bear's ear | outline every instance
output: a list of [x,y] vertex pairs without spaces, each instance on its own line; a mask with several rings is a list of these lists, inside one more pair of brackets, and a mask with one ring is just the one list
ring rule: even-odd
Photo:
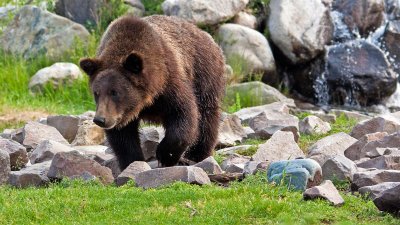
[[139,74],[143,69],[143,61],[141,56],[136,53],[130,53],[124,60],[122,64],[125,69],[135,74]]
[[90,76],[94,75],[99,68],[100,68],[101,64],[100,60],[88,58],[84,58],[80,60],[80,66],[83,71],[88,75]]

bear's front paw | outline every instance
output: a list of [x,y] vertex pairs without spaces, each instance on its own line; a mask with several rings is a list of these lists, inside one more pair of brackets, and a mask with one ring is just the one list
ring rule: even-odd
[[168,151],[162,150],[157,149],[156,157],[159,162],[160,163],[162,167],[166,167],[175,166],[178,162],[181,156],[182,155],[174,154]]

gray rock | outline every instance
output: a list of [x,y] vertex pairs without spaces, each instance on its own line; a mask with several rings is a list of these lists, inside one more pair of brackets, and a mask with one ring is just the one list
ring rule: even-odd
[[250,148],[251,147],[253,146],[251,145],[238,145],[240,146],[235,146],[222,149],[215,151],[219,154],[224,155],[231,155],[237,153],[239,151],[244,151]]
[[387,136],[386,136],[381,139],[373,141],[370,142],[365,145],[362,151],[365,152],[366,155],[370,153],[368,152],[375,152],[377,148],[396,148],[400,147],[400,131]]
[[349,30],[357,30],[361,35],[366,36],[371,32],[380,27],[384,20],[385,15],[384,14],[385,4],[384,0],[335,0],[332,5],[334,10],[341,12],[344,16],[344,20],[345,24],[349,27]]
[[55,3],[55,12],[59,15],[67,18],[77,23],[84,25],[89,25],[94,26],[99,23],[100,16],[100,11],[101,7],[105,7],[104,1],[102,0],[57,0]]
[[360,122],[366,120],[372,119],[372,117],[355,111],[351,111],[339,109],[331,109],[330,112],[335,114],[335,115],[339,117],[339,116],[344,115],[345,117],[346,118],[352,120],[357,120],[355,121]]
[[400,112],[396,112],[396,113],[387,114],[378,116],[369,120],[366,120],[359,123],[355,126],[350,134],[353,137],[358,139],[362,137],[363,135],[378,132],[386,132],[389,134],[391,134],[400,130]]
[[16,187],[21,188],[32,187],[30,186],[38,187],[43,186],[49,183],[49,179],[47,176],[48,171],[50,167],[51,162],[49,161],[45,161],[47,162],[38,163],[27,167],[22,169],[19,171],[12,171],[10,174],[9,181],[8,181],[10,185]]
[[4,129],[2,133],[0,133],[0,137],[7,139],[12,139],[11,137],[12,133],[17,129]]
[[357,163],[357,166],[363,168],[372,168],[388,170],[400,170],[400,155],[396,156],[390,155],[383,155],[385,156],[381,156],[361,162],[362,163]]
[[82,176],[85,172],[90,174],[99,178],[102,183],[107,184],[112,183],[114,179],[112,173],[111,169],[101,165],[97,162],[83,155],[76,151],[69,152],[62,152],[56,153],[52,161],[49,171],[47,175],[50,179],[62,179],[63,177],[67,177],[71,178],[74,176]]
[[235,16],[239,12],[245,8],[249,0],[221,0],[217,1],[199,0],[194,1],[178,0],[167,0],[162,3],[162,9],[165,15],[176,16],[184,19],[193,23],[206,25],[210,25],[217,24],[221,22],[225,21]]
[[55,88],[59,88],[68,85],[72,84],[74,80],[82,79],[83,75],[78,66],[72,63],[56,63],[51,66],[41,69],[34,74],[31,78],[29,84],[29,88],[31,92],[35,93],[42,92],[46,86],[46,85],[50,85]]
[[106,161],[110,159],[114,158],[114,154],[105,153],[108,148],[107,146],[99,145],[93,145],[91,146],[74,146],[74,149],[83,154],[94,160],[99,163],[102,164]]
[[113,158],[105,161],[100,165],[110,168],[108,169],[111,169],[113,177],[115,178],[119,177],[118,176],[121,172],[118,161],[116,157]]
[[233,155],[229,155],[221,164],[221,166],[222,170],[226,171],[229,170],[229,172],[234,173],[243,173],[244,166],[249,160],[250,162],[250,157],[246,156],[242,156],[237,154],[231,154]]
[[47,119],[47,125],[51,126],[56,128],[66,140],[70,143],[74,140],[78,131],[79,125],[82,119],[78,116],[68,115],[58,115],[56,116],[48,116]]
[[324,134],[328,133],[331,129],[331,127],[329,123],[325,122],[318,117],[316,116],[308,116],[301,121],[300,121],[299,125],[300,133],[302,133],[310,135],[320,134]]
[[95,145],[101,145],[105,140],[105,133],[103,129],[95,124],[92,120],[84,120],[78,129],[77,134],[73,142],[72,141],[72,145],[76,146]]
[[318,117],[322,120],[329,123],[335,123],[336,121],[336,117],[337,119],[336,115],[332,114],[320,113],[314,113],[312,114]]
[[131,6],[132,7],[137,8],[143,11],[145,11],[145,8],[143,4],[140,0],[124,0],[124,3]]
[[34,6],[27,5],[22,7],[13,20],[4,31],[0,43],[1,47],[7,52],[15,54],[20,54],[24,56],[24,58],[32,58],[44,53],[45,55],[51,58],[58,58],[69,51],[70,51],[76,39],[78,39],[84,43],[87,41],[90,34],[82,25],[75,23],[65,18],[40,9]]
[[[228,62],[235,58],[239,57],[246,61],[247,73],[263,73],[274,77],[276,69],[275,60],[268,42],[264,35],[255,30],[241,25],[228,23],[221,26],[218,31],[218,37],[219,43]],[[249,74],[242,74],[247,75]]]
[[294,101],[291,99],[289,99],[284,101],[280,101],[264,105],[252,107],[244,108],[234,113],[234,115],[238,116],[242,123],[247,123],[253,118],[265,111],[274,111],[282,113],[289,114],[290,110],[291,107],[295,107]]
[[299,132],[299,119],[295,116],[277,111],[273,110],[266,110],[250,120],[249,125],[255,132],[258,137],[267,139],[271,137],[275,133],[278,131],[291,131],[293,134],[296,142],[298,141],[299,135],[298,130]]
[[237,14],[236,15],[233,20],[234,23],[240,25],[253,29],[256,29],[257,23],[257,18],[253,15],[242,11]]
[[349,159],[342,155],[336,155],[325,162],[322,167],[323,174],[323,178],[326,180],[333,180],[352,181],[354,172],[357,172],[357,167],[355,163]]
[[271,162],[292,159],[299,157],[303,157],[305,156],[301,149],[300,149],[295,141],[292,132],[278,131],[272,135],[272,137],[263,144],[259,145],[257,152],[251,157],[255,161],[261,161],[259,162],[267,161]]
[[375,158],[381,156],[387,155],[400,156],[400,149],[398,148],[379,148],[379,147],[374,150],[372,148],[371,151],[367,152],[366,155],[367,157],[371,158]]
[[[322,52],[324,51],[324,46],[331,41],[333,34],[333,24],[329,12],[329,8],[324,5],[320,0],[271,0],[269,5],[271,13],[269,17],[268,26],[271,35],[271,39],[292,63],[297,63],[306,62],[312,59]],[[296,24],[295,28],[292,24]]]
[[52,140],[60,143],[65,145],[69,145],[69,144],[59,132],[56,128],[46,125],[41,124],[37,122],[28,122],[23,128],[23,140],[22,144],[26,147],[28,151],[35,148],[44,140]]
[[311,200],[316,198],[320,198],[325,199],[335,206],[340,206],[344,204],[344,200],[341,196],[336,188],[330,180],[325,180],[321,185],[317,186],[315,186],[306,190],[303,194],[304,199],[307,200]]
[[135,180],[135,184],[139,187],[146,188],[144,189],[151,188],[155,188],[173,183],[178,181],[187,183],[192,184],[204,185],[205,184],[210,184],[210,180],[204,170],[198,167],[188,166],[175,166],[173,167],[159,168],[146,171],[140,173],[136,175]]
[[4,151],[8,152],[10,159],[10,165],[12,170],[19,170],[19,169],[24,167],[28,162],[29,161],[27,153],[26,148],[17,142],[11,140],[0,138],[0,150],[4,150]]
[[358,140],[354,138],[345,133],[341,132],[326,137],[318,141],[309,148],[307,158],[310,158],[315,160],[321,165],[323,165],[326,161],[327,160],[333,156],[338,155],[344,155],[344,152],[346,149],[357,141]]
[[201,168],[208,174],[219,174],[223,173],[223,172],[217,161],[213,158],[215,157],[210,156],[202,161],[192,166]]
[[375,132],[377,133],[366,134],[362,136],[359,140],[350,146],[345,150],[344,155],[348,158],[354,161],[354,160],[358,160],[364,157],[365,157],[366,153],[364,150],[365,145],[372,141],[379,140],[388,135],[386,132]]
[[400,182],[384,182],[382,183],[370,186],[366,186],[359,189],[358,190],[359,193],[363,195],[368,195],[369,198],[374,199],[381,193],[384,191],[400,185]]
[[400,182],[400,170],[368,170],[364,171],[360,171],[354,174],[353,177],[353,181],[351,187],[352,190],[355,191],[362,187],[375,185],[378,184],[385,182]]
[[151,126],[149,127],[144,127],[140,129],[140,138],[141,146],[144,156],[145,160],[148,160],[156,157],[156,150],[158,145],[161,141],[164,138],[165,134],[164,128],[160,127],[157,127]]
[[10,172],[11,171],[10,162],[10,158],[8,152],[4,151],[5,150],[0,149],[0,185],[4,184],[8,181]]
[[45,140],[40,142],[38,146],[33,150],[30,156],[30,161],[32,164],[39,163],[52,160],[55,154],[59,152],[67,152],[75,150],[70,147],[51,140]]
[[260,171],[266,172],[267,169],[269,165],[269,162],[262,162],[254,161],[250,161],[246,163],[245,162],[244,168],[244,172],[243,170],[244,175],[253,175]]
[[397,215],[399,211],[400,213],[400,194],[399,196],[400,190],[400,185],[398,185],[394,187],[386,190],[380,193],[373,201],[379,210],[392,213]]
[[24,139],[23,128],[19,128],[14,130],[13,130],[10,135],[10,139],[15,141],[21,144],[22,144]]
[[117,186],[121,186],[125,184],[130,180],[135,180],[136,175],[142,172],[146,171],[151,170],[151,168],[146,162],[140,161],[136,161],[132,163],[120,174],[119,174],[115,181],[115,182]]
[[282,94],[276,89],[268,85],[258,81],[252,81],[254,82],[249,82],[231,85],[227,87],[226,92],[225,99],[229,105],[233,105],[237,95],[237,92],[239,96],[246,96],[246,99],[249,99],[251,105],[256,106],[268,104],[280,101],[286,101],[289,99]]
[[235,115],[231,115],[223,113],[221,116],[220,123],[218,138],[218,142],[217,146],[223,147],[236,145],[236,143],[240,143],[246,137],[246,133],[241,125],[239,118]]

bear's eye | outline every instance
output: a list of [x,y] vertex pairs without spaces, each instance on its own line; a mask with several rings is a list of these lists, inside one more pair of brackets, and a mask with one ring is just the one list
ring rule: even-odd
[[113,90],[112,89],[110,93],[112,97],[117,97],[118,95],[117,91]]

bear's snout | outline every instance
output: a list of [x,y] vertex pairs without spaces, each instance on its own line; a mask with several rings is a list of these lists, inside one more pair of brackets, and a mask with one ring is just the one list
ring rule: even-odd
[[100,117],[96,116],[95,118],[94,116],[93,122],[99,126],[103,128],[106,126],[106,121],[104,117]]

